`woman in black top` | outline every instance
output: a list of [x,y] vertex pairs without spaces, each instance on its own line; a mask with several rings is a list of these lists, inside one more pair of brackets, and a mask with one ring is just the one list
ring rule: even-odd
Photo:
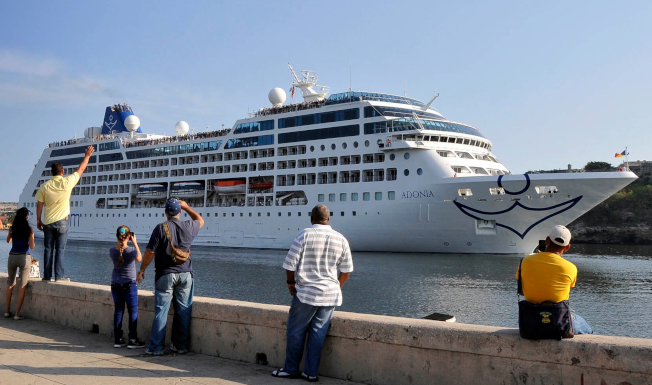
[[12,242],[12,248],[9,255],[8,262],[8,275],[6,295],[6,311],[3,316],[8,319],[13,315],[10,310],[13,289],[16,283],[16,275],[17,269],[21,269],[20,279],[21,285],[16,312],[14,319],[19,320],[26,318],[20,315],[20,311],[23,304],[27,284],[29,280],[29,273],[32,259],[29,250],[35,248],[34,233],[28,223],[29,211],[26,207],[18,209],[7,236],[7,243]]

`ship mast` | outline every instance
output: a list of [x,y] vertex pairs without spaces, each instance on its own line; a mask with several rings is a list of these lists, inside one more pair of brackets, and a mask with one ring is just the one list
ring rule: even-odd
[[[295,80],[291,84],[301,90],[304,101],[309,102],[320,101],[325,99],[330,90],[328,86],[321,86],[316,84],[318,79],[314,71],[304,70],[299,71],[302,75],[301,79],[289,63],[287,66]],[[319,87],[320,91],[318,92],[312,88],[315,87]]]

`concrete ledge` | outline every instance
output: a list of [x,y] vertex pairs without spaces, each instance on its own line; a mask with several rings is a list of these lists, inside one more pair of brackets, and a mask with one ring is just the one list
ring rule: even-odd
[[[404,383],[425,384],[439,383],[462,384],[549,384],[553,383],[616,384],[652,384],[652,340],[605,336],[577,336],[573,339],[561,341],[527,341],[520,338],[516,329],[462,324],[454,324],[425,320],[369,315],[336,311],[325,346],[320,371],[322,375],[372,384],[392,385]],[[195,297],[191,327],[191,349],[195,352],[248,362],[255,362],[256,353],[265,353],[271,366],[283,366],[285,351],[285,332],[288,307],[201,297]],[[112,335],[113,302],[109,286],[74,283],[48,283],[37,281],[29,284],[23,313],[31,318],[88,331],[97,323],[101,334]],[[153,317],[154,297],[151,291],[139,291],[139,335],[147,341]],[[0,274],[0,279],[6,279],[6,274]],[[4,283],[0,291],[6,291]]]

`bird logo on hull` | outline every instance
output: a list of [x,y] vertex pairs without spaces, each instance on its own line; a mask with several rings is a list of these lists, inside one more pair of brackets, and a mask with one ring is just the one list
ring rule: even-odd
[[[493,212],[484,211],[473,208],[456,201],[454,203],[460,211],[468,216],[477,220],[495,220],[497,226],[502,227],[513,232],[523,240],[527,233],[537,225],[546,220],[562,213],[574,207],[584,196],[577,197],[553,206],[541,208],[535,208],[526,206],[520,203],[520,201],[516,201],[509,207],[505,209]],[[538,216],[539,219],[529,225],[522,222],[523,218]]]

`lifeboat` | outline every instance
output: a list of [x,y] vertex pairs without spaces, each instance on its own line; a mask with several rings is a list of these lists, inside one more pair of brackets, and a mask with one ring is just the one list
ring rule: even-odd
[[162,199],[166,198],[167,194],[167,187],[162,184],[144,184],[139,186],[137,194],[137,197],[143,199]]
[[224,180],[215,182],[214,187],[215,191],[220,194],[239,193],[245,193],[246,187],[246,182],[243,180]]
[[203,198],[204,194],[204,189],[202,184],[198,182],[180,182],[178,183],[174,183],[171,190],[171,196],[184,199],[193,198]]
[[261,190],[266,189],[270,189],[273,187],[273,183],[271,182],[259,181],[251,184],[251,189]]

